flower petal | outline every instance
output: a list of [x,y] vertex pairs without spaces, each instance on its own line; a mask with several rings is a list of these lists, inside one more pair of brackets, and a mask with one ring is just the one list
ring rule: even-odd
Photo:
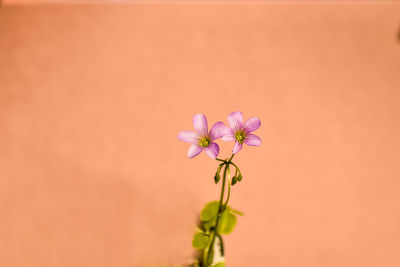
[[242,144],[238,142],[235,143],[232,153],[233,152],[235,154],[238,152],[242,149]]
[[241,128],[242,127],[243,117],[241,112],[239,111],[235,111],[237,112],[233,112],[228,115],[228,121],[230,126],[233,130],[237,130]]
[[211,127],[210,132],[210,134],[211,140],[215,140],[222,137],[223,136],[227,133],[229,133],[230,129],[230,128],[223,124],[225,123],[222,122],[217,122]]
[[208,133],[208,128],[207,119],[205,115],[203,114],[195,114],[193,117],[193,123],[194,127],[202,136],[206,136]]
[[184,142],[191,143],[196,143],[198,141],[199,135],[200,134],[190,131],[181,131],[178,135],[178,139]]
[[218,144],[217,144],[213,142],[209,146],[204,148],[204,150],[207,154],[207,155],[213,159],[215,159],[217,157],[219,152],[219,148]]
[[203,149],[202,147],[197,144],[192,144],[194,145],[191,145],[187,153],[188,158],[190,158],[190,159],[198,155]]
[[233,130],[229,128],[228,128],[225,134],[222,138],[223,141],[236,141]]
[[247,134],[245,139],[244,142],[245,143],[248,145],[253,146],[260,146],[262,142],[260,138],[257,136],[253,134]]
[[260,127],[261,123],[261,122],[257,117],[253,117],[249,119],[242,125],[244,126],[244,130],[248,133],[252,132],[256,130]]

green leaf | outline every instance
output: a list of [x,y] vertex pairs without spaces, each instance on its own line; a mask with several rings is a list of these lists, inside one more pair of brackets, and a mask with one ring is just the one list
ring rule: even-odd
[[202,249],[208,246],[210,240],[209,236],[206,235],[202,233],[196,233],[194,236],[192,243],[193,247],[198,249]]
[[210,229],[215,227],[216,219],[216,218],[211,219],[213,220],[201,222],[201,228],[206,232],[210,232],[208,231],[212,230]]
[[218,232],[221,234],[230,234],[234,229],[236,225],[237,221],[237,217],[233,214],[231,213],[227,210],[222,214],[219,225],[218,226]]
[[236,214],[240,216],[245,216],[243,215],[245,214],[240,211],[233,209],[231,209],[231,213]]
[[212,266],[214,267],[225,267],[225,263],[218,263],[215,265]]
[[217,216],[219,203],[218,201],[214,201],[206,204],[204,208],[202,210],[200,214],[200,219],[203,221],[209,221],[216,217]]

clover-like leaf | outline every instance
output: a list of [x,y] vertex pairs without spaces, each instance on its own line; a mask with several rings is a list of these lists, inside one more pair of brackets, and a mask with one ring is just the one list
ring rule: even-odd
[[227,210],[222,214],[218,228],[218,232],[221,234],[230,234],[234,229],[236,225],[237,221],[237,217],[233,214]]
[[205,232],[209,232],[211,229],[215,227],[216,221],[216,217],[208,221],[204,221],[200,223],[202,224],[200,225],[201,229]]
[[200,219],[203,221],[209,221],[216,217],[218,213],[218,209],[219,203],[218,201],[213,201],[208,203],[207,203],[200,213]]
[[198,249],[202,249],[208,246],[210,241],[210,240],[209,236],[204,234],[205,233],[196,233],[194,236],[192,243],[193,247]]

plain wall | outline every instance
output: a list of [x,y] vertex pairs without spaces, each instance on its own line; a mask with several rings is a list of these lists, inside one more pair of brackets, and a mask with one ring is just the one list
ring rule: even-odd
[[[218,198],[220,187],[214,184],[213,177],[217,163],[203,154],[190,160],[185,157],[189,145],[176,140],[179,131],[192,129],[192,115],[205,112],[210,124],[220,120],[226,121],[227,113],[241,110],[246,118],[257,115],[262,121],[262,127],[255,132],[264,141],[261,147],[246,147],[236,155],[235,161],[242,169],[244,180],[232,188],[231,205],[245,213],[238,221],[235,231],[226,238],[227,267],[396,267],[400,266],[400,43],[398,39],[400,4],[289,4],[228,2],[210,3],[151,3],[30,5],[0,7],[0,267],[134,267],[186,263],[192,256],[191,241],[197,214],[205,203]],[[233,144],[221,142],[221,157],[228,157]]]

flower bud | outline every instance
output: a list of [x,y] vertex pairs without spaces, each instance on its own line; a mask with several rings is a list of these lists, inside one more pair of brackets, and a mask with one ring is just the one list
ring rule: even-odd
[[242,179],[242,175],[239,171],[239,175],[237,176],[237,180],[240,182]]
[[236,176],[233,176],[232,179],[231,184],[232,186],[236,184],[238,180]]
[[217,184],[219,182],[220,178],[220,173],[218,172],[217,171],[214,177],[215,184]]
[[218,183],[221,177],[220,176],[220,172],[223,165],[224,164],[221,164],[219,165],[214,177],[214,180],[216,184]]

